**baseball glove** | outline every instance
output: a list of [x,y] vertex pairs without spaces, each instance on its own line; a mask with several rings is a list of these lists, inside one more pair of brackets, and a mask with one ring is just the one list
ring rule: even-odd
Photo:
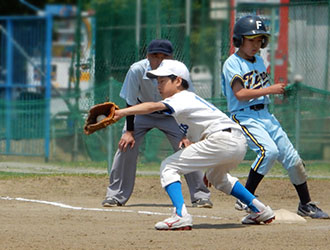
[[[89,111],[88,116],[85,122],[84,128],[84,132],[87,136],[93,133],[98,130],[102,129],[118,121],[114,119],[115,111],[119,109],[119,108],[115,103],[111,102],[105,102],[103,103],[94,105]],[[106,117],[102,120],[97,122],[97,117],[101,115],[103,115]]]

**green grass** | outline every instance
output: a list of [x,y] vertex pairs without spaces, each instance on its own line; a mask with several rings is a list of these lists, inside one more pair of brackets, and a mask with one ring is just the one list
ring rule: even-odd
[[54,161],[48,164],[50,164],[65,167],[73,167],[90,168],[95,168],[106,169],[107,167],[107,162],[104,161],[100,162],[85,161],[83,162],[56,162]]
[[36,173],[28,173],[12,172],[8,172],[0,171],[0,180],[10,179],[19,178],[37,178],[43,176],[77,176],[96,177],[101,177],[106,176],[106,174],[102,174],[84,173],[79,173],[81,174],[75,173],[56,173],[52,174]]
[[[330,162],[318,162],[314,161],[312,162],[305,162],[306,166],[305,166],[307,174],[311,179],[313,176],[318,177],[323,177],[330,178]],[[238,175],[242,176],[247,176],[250,170],[250,167],[252,162],[248,161],[250,162],[244,162],[240,164],[237,168],[231,171],[232,176]],[[276,162],[267,175],[268,176],[287,176],[287,171],[283,168],[281,164],[277,163]],[[144,171],[151,172],[153,171],[158,172],[160,167],[160,164],[154,163],[145,164],[139,163],[138,166],[138,171]]]
[[[329,177],[330,175],[330,162],[305,162],[305,168],[308,176],[325,176]],[[283,168],[281,164],[277,163],[276,162],[267,175],[272,175],[274,176],[283,175],[287,176],[287,171]],[[250,170],[250,168],[251,162],[244,162],[238,166],[238,168],[230,172],[234,175],[235,173],[238,174],[248,174]]]
[[[308,176],[313,177],[313,176],[322,177],[322,176],[330,178],[330,162],[313,161],[309,162],[306,162],[306,169]],[[38,162],[39,164],[54,165],[59,166],[65,168],[92,168],[107,169],[107,162],[50,162],[46,163]],[[0,179],[23,177],[46,176],[71,175],[86,175],[90,176],[94,174],[66,174],[56,173],[52,174],[32,173],[23,173],[3,171],[0,170]],[[143,163],[139,162],[137,169],[140,172],[155,172],[155,175],[157,175],[159,171],[160,167],[160,163]],[[233,175],[247,175],[250,170],[250,166],[252,162],[246,161],[242,163],[230,173]],[[270,176],[287,176],[287,173],[282,166],[277,162],[271,169],[267,175]],[[95,176],[98,175],[99,177],[99,174],[95,174]]]
[[41,176],[38,174],[22,173],[12,172],[8,172],[0,171],[0,179],[7,179],[21,177],[30,177]]
[[[307,174],[310,176],[325,176],[329,177],[330,175],[330,162],[318,162],[314,161],[312,162],[305,162],[306,166],[305,166]],[[251,164],[253,162],[243,162],[235,169],[231,171],[231,174],[236,175],[246,175],[249,173]],[[277,163],[276,162],[267,175],[271,176],[283,176],[283,175],[287,176],[287,171],[283,168],[281,164]],[[143,164],[139,163],[138,166],[138,170],[141,171],[159,171],[160,165],[160,164],[155,163]]]

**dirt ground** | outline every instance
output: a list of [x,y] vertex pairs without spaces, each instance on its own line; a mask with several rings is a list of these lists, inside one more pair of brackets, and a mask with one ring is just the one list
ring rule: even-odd
[[[106,209],[102,209],[101,202],[104,197],[108,180],[106,175],[100,176],[49,176],[2,179],[0,183],[0,249],[209,249],[319,249],[330,249],[330,220],[315,220],[307,218],[307,223],[294,223],[274,222],[268,225],[246,226],[239,222],[245,213],[234,210],[235,199],[211,188],[213,205],[213,209],[192,208],[185,181],[183,184],[185,200],[189,211],[193,216],[194,222],[193,231],[156,231],[153,224],[170,216],[171,210],[170,200],[160,185],[158,176],[137,176],[134,193],[126,206]],[[265,178],[258,190],[258,194],[261,200],[270,205],[274,210],[283,208],[293,212],[297,209],[298,199],[294,189],[287,179],[275,179]],[[310,179],[309,184],[311,195],[314,201],[318,201],[321,208],[330,213],[330,180],[320,180]],[[240,179],[244,185],[246,179]]]

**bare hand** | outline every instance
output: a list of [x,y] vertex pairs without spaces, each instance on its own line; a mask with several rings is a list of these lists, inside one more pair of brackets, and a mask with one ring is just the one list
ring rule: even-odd
[[210,188],[212,186],[211,181],[210,183],[206,176],[206,174],[204,174],[203,181],[206,187]]
[[269,87],[268,87],[271,92],[271,94],[283,94],[285,92],[285,88],[286,84],[284,83],[277,83],[275,84],[274,84]]
[[133,148],[135,144],[134,133],[133,131],[126,131],[122,136],[118,144],[118,147],[120,151],[126,152],[128,146],[130,146],[130,148]]
[[179,142],[179,148],[182,148],[187,147],[193,143],[188,139],[185,137]]

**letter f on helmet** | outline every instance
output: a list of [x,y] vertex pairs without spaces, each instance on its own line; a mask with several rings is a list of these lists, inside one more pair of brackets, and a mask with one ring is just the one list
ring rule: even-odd
[[262,21],[257,20],[256,22],[256,26],[258,30],[261,26],[262,28]]
[[253,15],[248,15],[242,17],[236,22],[234,27],[233,42],[234,46],[239,48],[243,41],[243,37],[246,36],[250,36],[263,35],[264,40],[262,44],[261,48],[265,48],[267,46],[270,35],[270,34],[266,29],[265,25],[263,21],[259,16]]

